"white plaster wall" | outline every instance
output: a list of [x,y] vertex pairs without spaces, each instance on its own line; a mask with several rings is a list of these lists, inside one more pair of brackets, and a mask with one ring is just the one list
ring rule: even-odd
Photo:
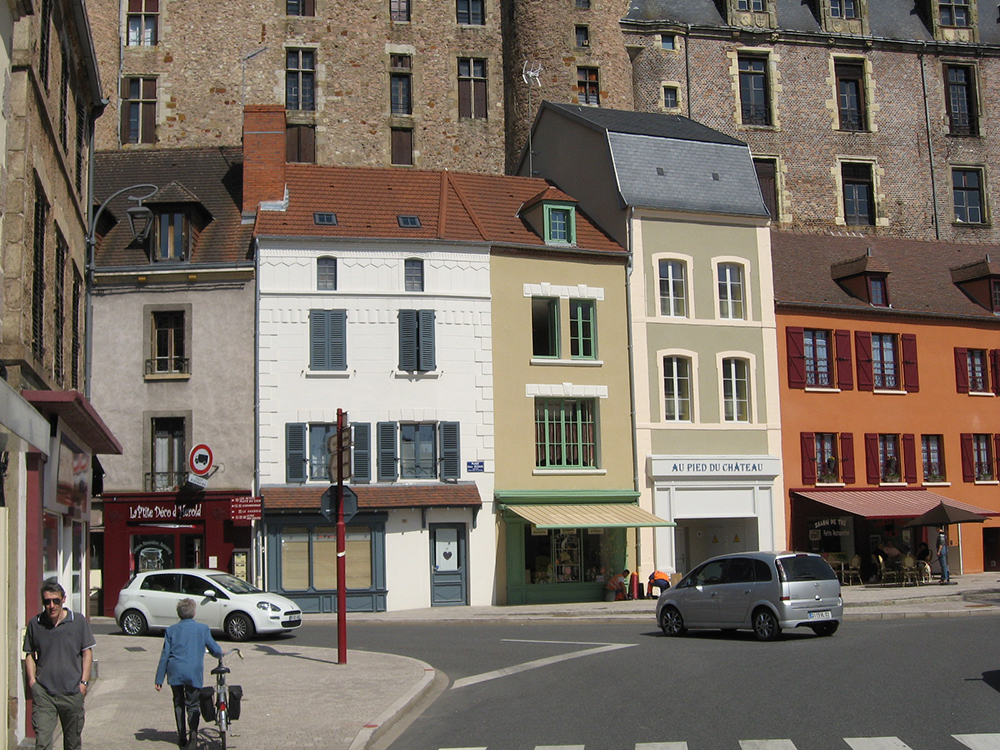
[[[285,424],[291,422],[335,422],[338,407],[347,410],[351,421],[372,424],[372,476],[377,472],[375,424],[380,421],[460,421],[461,482],[475,481],[484,504],[473,531],[471,509],[431,509],[427,522],[462,522],[468,525],[469,592],[471,605],[492,603],[496,545],[492,528],[494,456],[492,358],[488,252],[476,248],[415,245],[329,243],[306,245],[261,242],[259,249],[259,323],[260,485],[285,484]],[[392,511],[386,531],[387,605],[390,610],[430,606],[429,532],[421,527],[421,511]],[[309,309],[347,309],[347,371],[343,373],[309,373]],[[398,372],[398,313],[400,309],[435,309],[435,345],[437,369],[430,374]],[[322,257],[337,257],[337,291],[316,291],[316,259]],[[424,292],[404,292],[404,262],[408,258],[424,259]],[[468,462],[483,461],[484,472],[467,472]],[[398,482],[442,486],[438,480]]]

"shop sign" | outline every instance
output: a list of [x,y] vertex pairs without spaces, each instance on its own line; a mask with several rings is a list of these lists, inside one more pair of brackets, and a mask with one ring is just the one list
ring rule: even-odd
[[262,503],[260,497],[244,496],[237,496],[230,499],[230,507],[231,519],[235,521],[245,521],[260,520],[262,517]]
[[[851,523],[851,519],[847,518],[833,518],[816,520],[811,522],[812,530],[810,533],[810,539],[813,540],[823,537],[828,538],[851,536],[852,532]],[[816,531],[816,537],[813,536],[813,531]]]
[[202,503],[189,506],[176,506],[172,504],[152,504],[134,505],[129,508],[129,521],[175,521],[179,519],[202,518]]
[[740,477],[747,476],[772,477],[780,474],[780,459],[768,456],[727,457],[717,456],[652,456],[651,461],[651,474],[655,477],[686,476]]

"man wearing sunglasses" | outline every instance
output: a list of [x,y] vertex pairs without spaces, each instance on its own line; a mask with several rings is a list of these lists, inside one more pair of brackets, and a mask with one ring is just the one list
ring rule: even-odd
[[35,750],[51,750],[57,721],[62,725],[64,750],[79,750],[84,722],[84,701],[89,685],[95,641],[87,621],[82,614],[65,609],[65,591],[55,579],[48,579],[41,587],[43,612],[29,621],[23,645],[25,670],[33,701],[32,724],[36,737]]

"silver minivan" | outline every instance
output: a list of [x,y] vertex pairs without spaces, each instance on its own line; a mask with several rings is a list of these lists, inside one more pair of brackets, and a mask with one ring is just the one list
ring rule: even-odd
[[657,622],[667,636],[681,635],[689,628],[751,629],[759,640],[768,641],[777,638],[783,629],[803,626],[811,628],[818,636],[831,636],[836,632],[843,617],[843,603],[839,579],[828,563],[818,554],[794,552],[745,552],[720,556],[705,561],[685,576],[677,586],[664,590],[658,600],[656,610]]

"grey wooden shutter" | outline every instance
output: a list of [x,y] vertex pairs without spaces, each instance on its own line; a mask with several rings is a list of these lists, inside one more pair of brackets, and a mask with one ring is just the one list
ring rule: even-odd
[[461,471],[460,452],[460,435],[459,422],[441,422],[439,426],[441,469],[440,475],[442,480],[456,480],[460,478]]
[[417,370],[417,310],[400,310],[398,314],[399,342],[399,370],[408,371]]
[[432,371],[436,368],[435,349],[434,324],[435,315],[433,310],[419,310],[417,314],[419,344],[418,349],[419,356],[418,369],[422,371]]
[[310,329],[310,369],[318,371],[342,371],[347,369],[346,344],[346,310],[311,310],[309,319]]
[[397,479],[396,445],[397,441],[397,424],[393,422],[377,422],[378,481],[393,481]]
[[371,481],[371,423],[354,423],[353,428],[353,480],[358,483],[366,483]]
[[329,339],[330,345],[328,350],[330,370],[343,371],[347,369],[346,332],[346,310],[332,310],[328,312]]
[[286,423],[286,483],[304,483],[307,478],[307,457],[306,446],[308,425],[304,423]]

